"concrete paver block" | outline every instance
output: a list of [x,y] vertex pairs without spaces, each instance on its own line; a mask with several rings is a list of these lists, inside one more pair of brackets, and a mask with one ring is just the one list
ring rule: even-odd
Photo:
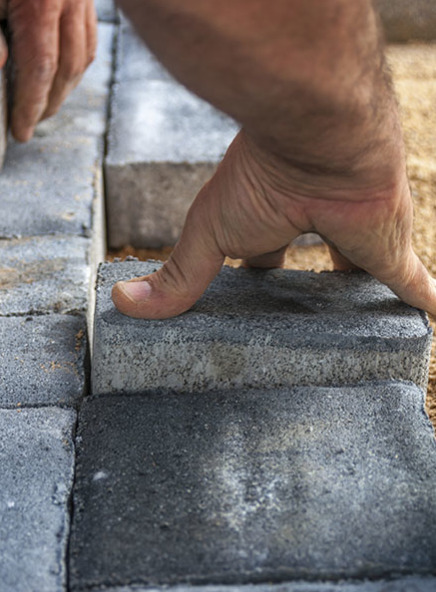
[[434,0],[415,0],[412,2],[409,0],[376,0],[375,5],[379,11],[384,28],[386,39],[390,42],[403,42],[411,40],[423,40],[427,41],[436,39],[436,6]]
[[53,138],[33,141],[27,144],[9,143],[3,170],[0,175],[0,237],[5,238],[54,234],[89,234],[91,226],[91,205],[94,195],[95,168],[101,157],[98,139],[84,136],[72,136],[68,139]]
[[145,275],[159,268],[159,262],[103,263],[99,273],[92,370],[92,389],[94,394],[140,392],[145,389],[170,388],[185,391],[205,391],[216,388],[260,387],[265,388],[299,385],[342,385],[382,379],[410,380],[426,389],[431,331],[425,314],[404,304],[386,287],[362,272],[351,273],[329,272],[320,274],[285,270],[260,271],[224,268],[192,310],[176,318],[163,321],[147,321],[128,318],[117,311],[109,297],[114,281]]
[[436,560],[436,445],[432,428],[424,409],[424,393],[414,385],[401,383],[375,383],[360,387],[334,388],[311,387],[279,389],[236,389],[193,394],[150,392],[141,395],[93,397],[84,401],[79,422],[79,443],[74,502],[75,512],[72,529],[70,574],[72,590],[76,592],[100,586],[188,584],[235,584],[303,579],[378,578],[411,574],[434,575]]
[[[276,584],[218,585],[196,586],[195,592],[434,592],[436,588],[436,578],[431,577],[405,576],[405,577],[386,580],[348,582],[344,581],[336,582],[307,582],[302,581],[284,582]],[[150,587],[133,586],[111,587],[109,592],[150,592]],[[181,585],[162,588],[153,588],[151,592],[192,592],[192,587]]]
[[0,341],[2,345],[0,353],[0,408],[33,405],[77,405],[83,396],[86,388],[86,378],[85,371],[87,348],[86,323],[84,317],[51,314],[31,317],[0,317]]
[[44,409],[0,410],[0,456],[1,476],[0,499],[0,587],[3,592],[34,591],[43,592],[64,592],[66,584],[66,574],[65,557],[69,526],[69,498],[73,480],[74,457],[72,435],[76,414],[72,410],[45,408]]
[[27,315],[35,313],[81,313],[86,311],[89,275],[88,257],[91,241],[85,238],[70,236],[48,236],[46,237],[35,237],[18,240],[0,240],[0,250],[2,261],[0,271],[0,316]]
[[115,247],[131,244],[138,246],[160,246],[174,244],[178,238],[189,205],[201,187],[211,176],[237,131],[237,126],[232,120],[189,92],[169,76],[137,38],[128,25],[123,24],[120,31],[118,64],[113,95],[108,150],[105,166],[108,218],[108,238],[110,246]]

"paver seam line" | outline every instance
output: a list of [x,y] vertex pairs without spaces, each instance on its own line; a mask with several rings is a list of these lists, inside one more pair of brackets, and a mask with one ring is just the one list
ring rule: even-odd
[[[91,207],[91,217],[90,238],[98,240],[94,233],[102,232],[102,228],[96,228],[97,214],[97,207],[96,200],[102,199],[103,217],[104,222],[106,226],[106,211],[105,204],[106,193],[104,169],[104,163],[108,149],[108,140],[109,126],[111,114],[112,96],[112,90],[115,79],[115,74],[117,42],[120,26],[119,22],[114,22],[111,53],[111,75],[108,86],[105,109],[106,117],[104,134],[101,139],[102,145],[102,153],[95,166],[99,168],[99,175],[94,174],[93,193],[93,199]],[[68,503],[68,510],[70,522],[67,538],[65,562],[66,562],[66,591],[70,592],[70,553],[71,535],[72,531],[71,526],[74,519],[74,493],[76,481],[76,476],[78,456],[77,443],[77,433],[79,421],[79,414],[84,399],[89,397],[90,393],[91,359],[90,349],[91,341],[90,330],[88,326],[86,329],[87,337],[87,347],[85,361],[85,382],[82,400],[78,402],[77,411],[77,415],[72,438],[74,449],[74,462],[72,486],[70,491]],[[93,270],[91,270],[90,290],[96,291],[97,281],[97,273],[98,263],[97,261],[94,280],[92,274]],[[90,304],[90,291],[88,294],[88,307]],[[97,183],[99,183],[102,190],[101,195]],[[88,265],[91,266],[93,262],[88,260]],[[93,321],[95,320],[95,312]]]

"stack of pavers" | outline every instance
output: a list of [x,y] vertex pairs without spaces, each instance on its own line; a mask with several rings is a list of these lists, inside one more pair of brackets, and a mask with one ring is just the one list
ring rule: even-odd
[[[309,272],[224,270],[193,310],[174,320],[151,322],[128,319],[117,313],[109,297],[114,281],[148,273],[160,264],[128,262],[101,265],[98,279],[93,352],[90,359],[87,330],[92,324],[95,265],[103,256],[101,169],[105,148],[106,116],[114,33],[118,30],[116,69],[106,166],[106,189],[123,199],[123,188],[140,203],[142,190],[149,202],[187,185],[176,216],[165,226],[170,199],[156,221],[151,205],[136,228],[128,201],[118,215],[122,232],[131,226],[139,237],[156,229],[155,245],[174,241],[194,190],[212,170],[235,130],[234,124],[180,89],[137,42],[124,22],[119,28],[111,22],[99,24],[99,51],[96,63],[57,117],[39,126],[35,139],[25,146],[10,143],[0,182],[0,333],[0,592],[144,592],[151,589],[185,592],[432,592],[436,590],[436,455],[434,435],[424,409],[431,332],[424,314],[401,303],[390,291],[363,273],[318,275]],[[191,137],[185,119],[198,114],[193,127],[204,130],[196,149],[187,140],[185,156],[171,148],[177,138]],[[164,133],[168,146],[155,157],[140,145]],[[154,113],[154,135],[137,113],[138,101],[148,101],[148,114]],[[160,128],[156,123],[169,119],[169,95],[186,115]],[[101,19],[116,20],[109,1],[98,0]],[[134,57],[145,72],[146,83],[135,80]],[[132,218],[123,228],[123,215]],[[91,360],[92,390],[88,381]],[[207,141],[207,129],[216,130]]]
[[[153,272],[160,263],[128,261],[102,264],[99,270],[92,368],[92,396],[85,401],[80,414],[73,528],[70,544],[70,579],[73,592],[104,589],[122,591],[152,589],[242,591],[431,592],[436,586],[436,502],[436,448],[433,430],[423,409],[432,334],[425,314],[400,302],[391,291],[363,273],[322,273],[224,269],[192,310],[175,319],[160,321],[132,320],[116,312],[109,294],[115,281]],[[233,125],[179,87],[140,44],[126,23],[122,23],[118,41],[118,61],[106,169],[111,244],[167,244],[177,235],[180,211],[168,222],[178,190],[177,177],[186,173],[185,183],[198,183],[206,165],[213,167]],[[187,207],[195,192],[192,184],[173,209]],[[214,142],[205,142],[202,135],[210,123]],[[198,152],[198,127],[205,156]]]

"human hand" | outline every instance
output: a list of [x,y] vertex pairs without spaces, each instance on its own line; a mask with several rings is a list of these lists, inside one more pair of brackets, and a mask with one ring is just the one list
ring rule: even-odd
[[177,315],[189,309],[202,294],[222,266],[225,256],[245,259],[247,265],[258,267],[279,267],[283,264],[286,248],[293,239],[305,232],[318,232],[329,244],[335,269],[362,268],[387,285],[401,298],[409,304],[436,314],[436,285],[413,250],[411,241],[413,209],[402,152],[390,156],[397,159],[390,178],[377,179],[373,175],[353,176],[324,175],[297,171],[286,162],[262,148],[242,131],[232,144],[213,178],[200,192],[191,207],[180,239],[169,261],[157,272],[145,277],[115,284],[112,292],[114,303],[123,314],[138,318],[161,319]]
[[[93,0],[0,0],[0,20],[7,19],[11,40],[10,48],[12,53],[14,73],[13,88],[13,104],[11,116],[11,130],[14,137],[23,143],[32,137],[36,123],[56,113],[66,97],[77,84],[86,68],[93,60],[96,48],[96,18]],[[0,40],[0,66],[4,65],[7,55],[4,40]]]

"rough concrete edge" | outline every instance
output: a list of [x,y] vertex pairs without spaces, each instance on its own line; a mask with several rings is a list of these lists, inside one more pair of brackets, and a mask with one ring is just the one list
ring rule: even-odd
[[413,592],[417,591],[424,592],[433,592],[436,588],[436,577],[416,576],[405,576],[398,578],[394,578],[390,580],[360,580],[326,581],[315,581],[311,582],[299,580],[279,583],[261,584],[192,586],[148,587],[136,584],[106,588],[86,588],[87,592],[105,591],[110,592]]

